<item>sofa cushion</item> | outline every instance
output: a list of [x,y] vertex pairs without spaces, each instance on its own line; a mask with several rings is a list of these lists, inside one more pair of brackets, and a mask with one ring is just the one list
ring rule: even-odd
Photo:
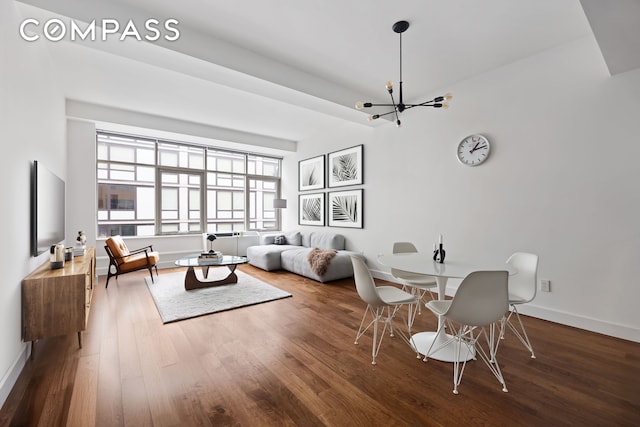
[[308,231],[302,231],[301,234],[301,245],[305,247],[311,247],[311,236],[312,232]]
[[262,234],[260,237],[260,245],[267,245],[276,244],[276,239],[280,236],[284,236],[285,242],[284,244],[298,246],[302,245],[302,241],[300,232],[296,231],[289,232],[273,234]]
[[313,272],[307,258],[312,248],[300,247],[281,252],[281,264],[283,269],[287,270],[323,283],[353,276],[353,268],[350,256],[360,254],[348,251],[339,251],[331,261],[329,267],[324,275],[320,276]]
[[273,245],[275,242],[275,238],[278,234],[261,234],[260,237],[260,245]]
[[310,243],[309,247],[316,247],[322,249],[326,249],[345,250],[345,240],[344,236],[340,234],[312,232],[310,236]]
[[251,246],[247,248],[247,257],[250,264],[267,271],[272,271],[281,269],[281,252],[289,250],[299,248],[299,246],[287,245],[281,245],[269,244],[267,245]]

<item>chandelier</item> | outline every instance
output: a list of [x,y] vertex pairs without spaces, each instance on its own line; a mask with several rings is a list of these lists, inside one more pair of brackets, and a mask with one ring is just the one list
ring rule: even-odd
[[398,104],[395,100],[393,90],[393,84],[390,80],[385,86],[391,98],[391,104],[379,104],[368,102],[360,102],[356,103],[356,109],[375,107],[393,107],[391,111],[381,114],[369,115],[368,120],[374,120],[394,113],[397,127],[401,127],[401,122],[399,118],[399,114],[408,109],[415,107],[423,106],[437,108],[448,108],[448,102],[452,97],[451,93],[443,96],[438,96],[431,100],[415,104],[405,104],[403,98],[402,65],[402,33],[406,31],[409,27],[409,22],[405,21],[397,21],[392,27],[393,31],[399,34],[400,38],[400,60],[399,97]]

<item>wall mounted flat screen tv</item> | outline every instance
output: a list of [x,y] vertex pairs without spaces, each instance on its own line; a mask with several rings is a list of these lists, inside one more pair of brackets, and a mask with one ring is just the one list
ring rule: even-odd
[[50,171],[39,161],[34,161],[32,166],[31,183],[31,252],[34,257],[49,250],[50,246],[62,242],[65,238],[65,182]]

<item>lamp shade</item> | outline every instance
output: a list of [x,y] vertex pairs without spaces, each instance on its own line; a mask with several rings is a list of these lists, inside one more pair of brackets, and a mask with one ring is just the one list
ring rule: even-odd
[[287,200],[285,199],[274,199],[273,204],[274,209],[279,209],[286,208],[287,206]]

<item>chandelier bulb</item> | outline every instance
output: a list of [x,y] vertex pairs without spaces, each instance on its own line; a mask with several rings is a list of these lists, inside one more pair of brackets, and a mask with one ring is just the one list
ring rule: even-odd
[[442,108],[446,108],[445,109],[449,108],[449,104],[446,102],[445,101],[442,105]]
[[399,120],[397,120],[396,125],[397,127],[401,127],[401,121]]
[[364,106],[363,102],[360,102],[360,101],[355,104],[355,108],[359,110],[363,108]]
[[390,91],[393,89],[393,83],[390,81],[389,80],[386,84],[386,88],[389,92]]
[[451,93],[447,93],[446,95],[445,93],[444,100],[448,101],[452,99],[453,95]]

